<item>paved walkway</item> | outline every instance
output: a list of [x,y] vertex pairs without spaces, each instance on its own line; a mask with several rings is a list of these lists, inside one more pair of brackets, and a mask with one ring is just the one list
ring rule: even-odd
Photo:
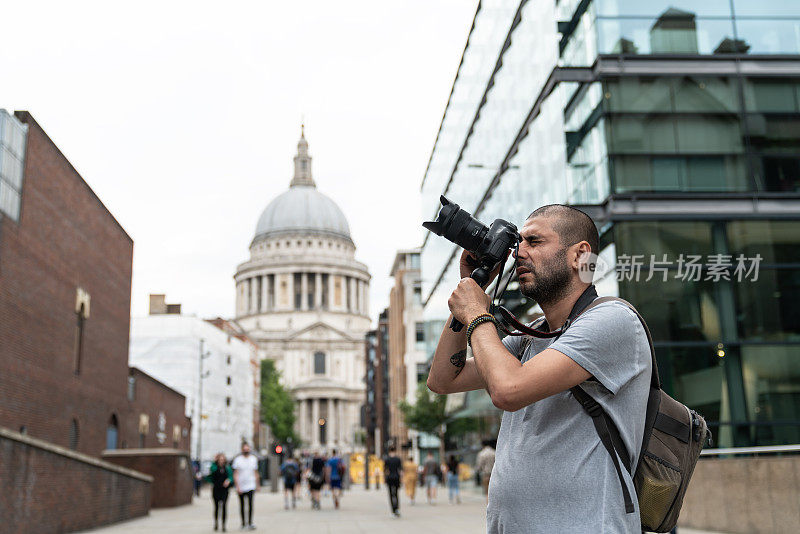
[[[331,497],[323,498],[321,511],[311,511],[308,498],[301,499],[296,510],[284,510],[282,495],[263,490],[255,495],[254,520],[258,532],[273,534],[329,534],[350,533],[387,534],[402,533],[425,534],[485,534],[485,502],[482,496],[469,487],[462,491],[462,505],[452,505],[448,503],[446,488],[440,488],[437,505],[427,505],[424,493],[417,492],[417,504],[412,506],[401,489],[401,518],[391,517],[386,489],[383,485],[379,491],[358,487],[346,492],[340,510],[334,510]],[[212,502],[207,489],[190,505],[169,509],[155,509],[146,517],[91,531],[93,533],[118,534],[178,534],[213,533]],[[228,501],[228,532],[239,532],[240,523],[238,498],[232,493]],[[686,529],[679,529],[681,534],[712,534]]]

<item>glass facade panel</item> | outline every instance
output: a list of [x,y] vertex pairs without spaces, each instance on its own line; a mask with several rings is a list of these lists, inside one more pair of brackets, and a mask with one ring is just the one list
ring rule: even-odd
[[754,441],[760,445],[795,443],[800,442],[800,346],[743,346],[741,350],[742,358],[742,371],[748,415],[755,424],[752,431]]
[[738,38],[746,48],[746,52],[750,54],[800,54],[800,19],[745,19],[737,18],[736,23]]
[[731,18],[731,9],[730,0],[707,0],[703,2],[698,2],[690,0],[594,0],[595,10],[598,15],[605,16],[637,16],[658,17],[670,8],[693,13],[698,16],[723,17]]
[[749,258],[761,255],[763,264],[800,264],[800,221],[788,221],[760,220],[758,221],[730,221],[727,226],[727,237],[730,253],[736,256],[741,254]]
[[788,17],[800,17],[800,3],[795,0],[732,0],[736,16],[741,17],[787,16]]
[[649,268],[651,255],[660,261],[665,254],[670,262],[677,262],[681,254],[688,259],[689,255],[706,256],[713,253],[711,224],[697,221],[685,222],[665,222],[619,223],[613,228],[617,255],[638,256],[642,266],[638,276],[633,270],[628,278],[619,281],[620,296],[634,303],[647,321],[654,341],[667,341],[671,340],[716,342],[721,336],[720,318],[712,281],[675,279],[676,271],[669,272],[665,283],[662,273],[655,272],[650,280]]
[[655,19],[651,18],[597,18],[595,22],[598,38],[598,49],[601,54],[706,54],[725,53],[718,49],[734,36],[732,20],[718,19],[698,19],[686,16],[673,17],[666,16]]
[[733,284],[737,303],[737,319],[739,336],[742,340],[767,341],[787,341],[800,342],[800,279],[800,269],[766,269],[760,271],[756,280],[751,277],[744,281]]
[[[710,422],[730,419],[730,408],[726,377],[723,369],[724,359],[717,356],[716,346],[700,347],[657,346],[656,353],[662,387],[670,394],[701,414]],[[715,432],[715,439],[719,439]]]

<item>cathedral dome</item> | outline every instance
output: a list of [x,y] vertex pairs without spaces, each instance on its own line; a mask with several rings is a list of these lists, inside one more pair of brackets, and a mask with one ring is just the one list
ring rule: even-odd
[[264,236],[288,233],[307,232],[350,239],[350,232],[348,223],[343,213],[333,200],[320,192],[312,185],[293,185],[290,189],[271,201],[260,216],[256,229],[256,238]]
[[269,203],[260,216],[256,228],[255,239],[283,234],[311,233],[351,240],[349,225],[343,213],[333,200],[317,190],[311,174],[311,158],[308,153],[308,144],[302,131],[297,147],[298,152],[294,159],[295,169],[289,190],[283,193]]

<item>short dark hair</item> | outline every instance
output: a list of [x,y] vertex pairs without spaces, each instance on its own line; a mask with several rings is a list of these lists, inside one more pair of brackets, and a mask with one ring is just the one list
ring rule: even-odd
[[584,241],[588,242],[592,253],[596,255],[599,253],[599,236],[598,231],[592,219],[585,212],[570,206],[559,204],[550,204],[538,208],[529,215],[528,219],[539,216],[554,218],[553,230],[559,235],[559,242],[566,247]]
[[394,445],[390,445],[388,449],[389,452],[394,452],[396,451],[396,447]]

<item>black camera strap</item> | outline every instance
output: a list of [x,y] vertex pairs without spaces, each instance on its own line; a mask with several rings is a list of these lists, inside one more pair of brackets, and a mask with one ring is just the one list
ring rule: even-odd
[[552,338],[559,337],[571,324],[574,319],[593,301],[599,296],[594,285],[590,285],[581,295],[577,300],[563,326],[559,329],[555,331],[550,331],[546,319],[539,325],[542,330],[535,329],[522,323],[508,310],[502,306],[498,306],[496,309],[499,315],[500,327],[506,334],[515,336],[526,335],[542,338]]

